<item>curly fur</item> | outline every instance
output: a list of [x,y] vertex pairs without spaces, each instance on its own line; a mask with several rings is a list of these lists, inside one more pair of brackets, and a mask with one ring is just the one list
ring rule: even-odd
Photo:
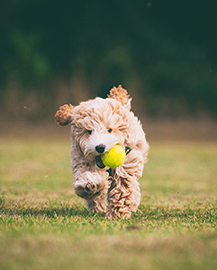
[[[120,86],[111,89],[109,97],[104,99],[98,97],[92,100],[81,102],[78,106],[66,105],[60,107],[55,116],[57,123],[63,125],[71,124],[71,146],[70,150],[71,166],[74,175],[73,180],[73,186],[77,195],[85,199],[87,207],[91,212],[106,212],[107,217],[114,218],[129,218],[132,212],[137,210],[140,202],[140,189],[138,180],[142,175],[144,165],[147,161],[147,156],[149,148],[145,135],[140,122],[131,110],[131,100],[126,90]],[[125,161],[121,166],[111,170],[109,175],[107,167],[99,166],[98,159],[101,154],[110,150],[117,143],[132,150],[127,155]],[[98,153],[96,146],[105,146]]]

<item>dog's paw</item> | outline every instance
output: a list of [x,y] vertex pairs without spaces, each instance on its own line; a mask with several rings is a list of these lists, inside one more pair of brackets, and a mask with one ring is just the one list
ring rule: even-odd
[[86,192],[89,193],[98,193],[96,192],[100,191],[100,185],[98,184],[88,183],[85,188]]
[[73,184],[75,191],[77,195],[86,199],[92,199],[101,194],[101,193],[107,186],[106,182],[108,178],[108,174],[105,172],[104,174],[96,172],[84,172],[75,179]]

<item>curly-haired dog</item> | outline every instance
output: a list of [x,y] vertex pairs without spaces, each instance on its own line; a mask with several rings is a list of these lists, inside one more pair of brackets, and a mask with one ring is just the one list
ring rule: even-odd
[[[66,105],[61,106],[57,112],[55,118],[58,124],[63,125],[71,124],[71,146],[70,150],[71,166],[73,173],[73,186],[77,195],[85,199],[88,210],[95,212],[106,212],[107,217],[119,218],[120,217],[130,217],[132,211],[136,211],[140,202],[140,190],[138,180],[142,175],[144,165],[147,161],[147,156],[149,148],[145,135],[140,122],[131,110],[131,100],[126,90],[120,86],[117,88],[113,86],[107,99],[103,99],[98,97],[92,100],[81,102],[78,106]],[[108,151],[118,143],[128,151],[124,163],[115,169],[110,169],[104,166],[100,157],[104,153]]]

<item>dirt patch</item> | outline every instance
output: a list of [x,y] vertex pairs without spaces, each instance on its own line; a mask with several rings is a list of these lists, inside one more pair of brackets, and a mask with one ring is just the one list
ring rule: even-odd
[[[142,121],[144,129],[146,133],[148,141],[153,140],[158,140],[162,141],[173,140],[177,141],[181,140],[200,141],[213,141],[217,142],[217,121],[213,120],[178,120],[180,121],[163,120],[161,121],[148,119],[148,120],[144,118]],[[34,124],[34,123],[21,122],[11,123],[1,123],[1,130],[0,137],[33,138],[41,139],[40,138],[60,139],[64,140],[65,139],[69,140],[70,132],[70,127],[59,127],[52,118],[46,122]]]

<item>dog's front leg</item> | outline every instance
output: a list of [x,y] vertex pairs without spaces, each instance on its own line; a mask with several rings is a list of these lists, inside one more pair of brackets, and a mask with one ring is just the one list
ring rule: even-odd
[[108,198],[108,206],[107,217],[112,218],[130,218],[132,211],[136,211],[140,203],[140,197],[141,197],[139,184],[137,179],[142,176],[143,169],[144,165],[144,159],[140,151],[132,150],[127,157],[125,163],[121,166],[116,169],[111,185],[109,189]]
[[108,188],[107,187],[103,189],[99,196],[95,197],[91,199],[87,199],[85,200],[87,208],[90,212],[95,212],[97,213],[102,212],[106,212],[107,210],[107,192]]
[[75,173],[74,174],[73,182],[73,186],[77,195],[85,199],[88,210],[92,212],[105,212],[107,208],[107,201],[108,181],[107,181],[109,174],[105,171],[87,171],[81,172],[80,170]]

